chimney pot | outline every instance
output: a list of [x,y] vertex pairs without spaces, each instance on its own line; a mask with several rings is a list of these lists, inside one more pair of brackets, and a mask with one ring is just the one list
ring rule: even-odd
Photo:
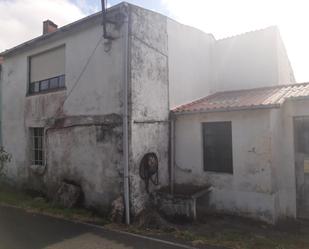
[[46,34],[56,31],[58,27],[56,24],[49,20],[47,20],[43,22],[43,35]]

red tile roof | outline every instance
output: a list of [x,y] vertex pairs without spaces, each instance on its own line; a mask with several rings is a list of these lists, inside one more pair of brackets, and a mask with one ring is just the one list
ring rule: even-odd
[[230,91],[220,92],[210,95],[206,97],[177,107],[172,110],[173,113],[179,114],[183,113],[202,112],[217,112],[221,111],[242,110],[250,109],[267,108],[278,108],[288,99],[292,98],[296,98],[309,97],[309,83],[300,83],[298,84],[284,85],[280,85],[271,87],[267,87],[243,90]]

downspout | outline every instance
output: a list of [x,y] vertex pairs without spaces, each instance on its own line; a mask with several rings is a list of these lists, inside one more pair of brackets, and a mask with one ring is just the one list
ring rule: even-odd
[[170,133],[170,139],[171,145],[170,143],[171,153],[171,162],[170,175],[171,173],[170,180],[170,191],[173,196],[174,194],[175,176],[175,118],[173,114],[171,112],[170,117],[170,122],[171,126]]
[[3,82],[2,73],[2,57],[0,57],[0,146],[2,146],[2,87],[3,83],[2,80]]
[[103,35],[104,39],[107,39],[106,23],[106,0],[101,0],[102,12],[102,19],[103,31]]
[[[129,153],[128,122],[128,82],[129,84],[128,77],[128,71],[129,61],[128,63],[129,55],[129,22],[128,11],[124,11],[124,21],[123,51],[124,52],[123,59],[124,57],[123,64],[124,69],[123,72],[123,89],[124,93],[123,100],[123,160],[124,166],[123,164],[124,172],[124,193],[125,215],[125,220],[127,225],[131,224],[130,223],[130,211],[129,178]],[[128,6],[129,5],[125,4],[126,10],[128,10]]]

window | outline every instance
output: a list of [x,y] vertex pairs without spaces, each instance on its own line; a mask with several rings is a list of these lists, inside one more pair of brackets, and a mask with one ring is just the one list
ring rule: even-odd
[[44,128],[31,128],[31,134],[32,152],[32,164],[35,165],[43,165],[44,163],[44,145],[43,147],[44,141]]
[[65,86],[65,75],[60,75],[62,76],[55,77],[50,79],[44,80],[38,82],[34,82],[30,83],[29,92],[31,94],[42,92],[50,90],[64,88]]
[[29,94],[33,94],[43,92],[65,88],[65,47],[63,46],[35,55],[31,56],[29,59]]
[[295,146],[296,152],[304,154],[309,155],[309,118],[307,117],[296,117],[298,118],[294,118],[294,136]]
[[233,173],[232,143],[232,135],[231,122],[209,122],[202,124],[203,136],[203,146],[204,166],[204,170],[207,171],[226,173]]

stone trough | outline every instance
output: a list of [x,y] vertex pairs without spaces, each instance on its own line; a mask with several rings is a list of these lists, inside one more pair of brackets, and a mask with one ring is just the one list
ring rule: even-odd
[[154,205],[157,207],[158,211],[168,217],[183,217],[192,220],[197,220],[197,200],[202,197],[209,194],[212,188],[208,185],[202,186],[186,185],[180,184],[182,185],[175,185],[173,195],[171,192],[169,187],[165,187],[160,189],[153,193],[152,198]]

